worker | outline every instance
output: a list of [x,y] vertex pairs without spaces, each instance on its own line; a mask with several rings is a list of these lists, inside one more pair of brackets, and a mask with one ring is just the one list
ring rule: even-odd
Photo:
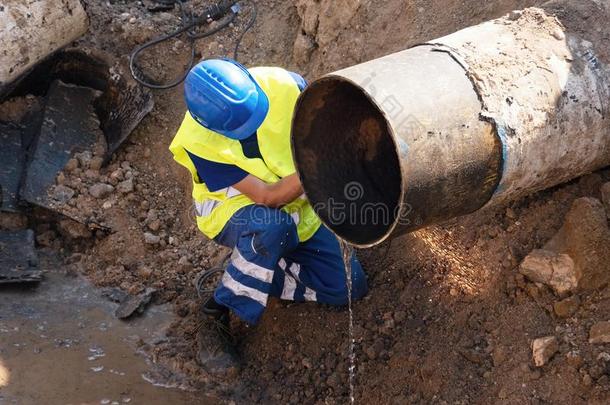
[[[175,160],[189,171],[193,184],[192,194],[198,227],[201,232],[221,245],[232,248],[230,260],[213,295],[202,304],[202,311],[213,321],[217,334],[207,330],[199,333],[199,361],[210,372],[223,372],[239,363],[229,325],[229,310],[248,324],[258,324],[270,297],[299,302],[312,301],[333,305],[345,305],[348,301],[345,270],[340,247],[336,237],[323,225],[306,199],[292,159],[290,140],[291,121],[296,100],[306,84],[301,76],[278,67],[259,67],[248,69],[231,59],[209,59],[201,62],[191,69],[185,81],[185,98],[188,110],[170,148]],[[366,277],[358,261],[354,255],[351,259],[353,299],[359,299],[367,293]]]

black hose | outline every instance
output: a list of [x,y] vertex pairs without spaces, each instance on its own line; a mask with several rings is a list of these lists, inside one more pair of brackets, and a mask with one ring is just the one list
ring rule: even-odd
[[[192,12],[188,12],[182,0],[178,0],[178,2],[184,25],[180,28],[172,33],[161,36],[136,47],[129,56],[129,66],[132,77],[140,84],[146,87],[159,90],[172,88],[178,85],[184,81],[194,64],[195,58],[195,40],[210,36],[215,34],[228,26],[236,19],[237,13],[232,8],[238,1],[223,0],[219,4],[208,9],[204,15],[199,17],[195,17]],[[186,32],[191,51],[190,59],[184,73],[177,78],[167,83],[152,83],[141,77],[140,73],[144,74],[136,65],[136,61],[141,52],[158,44],[185,33]],[[255,22],[257,17],[257,6],[250,0],[243,0],[251,5],[252,9],[252,15],[245,28],[238,38],[236,44],[234,52],[234,59],[237,60],[238,51],[242,40],[246,33],[251,29]],[[191,29],[209,23],[210,20],[218,20],[228,13],[231,15],[217,26],[210,30],[200,33]]]

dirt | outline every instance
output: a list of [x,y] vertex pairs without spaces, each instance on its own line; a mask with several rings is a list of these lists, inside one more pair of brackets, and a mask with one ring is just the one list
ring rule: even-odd
[[[542,248],[559,231],[574,200],[581,196],[599,198],[601,185],[610,180],[608,169],[502,207],[477,213],[395,239],[379,247],[359,252],[369,278],[370,294],[354,305],[356,348],[356,403],[607,403],[610,393],[609,344],[589,344],[589,329],[594,323],[609,320],[610,290],[607,285],[592,291],[577,292],[577,309],[565,319],[556,315],[552,306],[559,300],[546,285],[529,282],[518,271],[519,264],[533,249]],[[236,322],[244,364],[240,374],[223,379],[206,374],[197,364],[195,335],[200,321],[199,304],[192,283],[196,274],[220,260],[225,252],[198,232],[192,218],[188,176],[172,160],[167,148],[185,113],[181,88],[155,93],[155,107],[105,168],[91,168],[91,161],[79,162],[65,181],[75,187],[78,211],[105,226],[88,234],[70,222],[62,225],[42,212],[29,222],[35,226],[40,248],[63,258],[64,268],[85,275],[98,287],[118,287],[134,295],[154,287],[153,307],[171,303],[175,316],[163,339],[142,347],[145,353],[170,374],[184,376],[190,386],[235,403],[346,403],[348,399],[348,317],[345,308],[272,301],[260,325],[254,328]],[[280,65],[303,73],[308,78],[398,50],[541,1],[502,0],[486,2],[402,0],[374,1],[286,1],[258,0],[258,22],[243,40],[239,59],[247,65]],[[177,12],[151,13],[136,1],[86,1],[92,29],[77,45],[95,46],[121,58],[128,54],[134,46],[178,25]],[[188,56],[186,41],[175,40],[143,57],[142,67],[155,78],[168,79],[180,73]],[[198,52],[206,57],[231,55],[235,39],[247,19],[242,17],[230,29],[196,43]],[[535,338],[556,336],[559,349],[544,366],[535,368],[530,347]],[[113,187],[95,198],[90,187],[102,183]],[[75,401],[67,395],[50,402]],[[156,394],[170,402],[174,394]],[[131,178],[133,188],[119,186]]]

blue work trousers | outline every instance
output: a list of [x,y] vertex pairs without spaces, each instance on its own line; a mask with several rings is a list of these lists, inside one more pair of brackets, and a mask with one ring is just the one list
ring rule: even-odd
[[[308,241],[300,243],[298,239],[296,224],[293,218],[284,211],[257,205],[250,205],[238,211],[214,240],[218,243],[233,249],[231,260],[215,293],[216,301],[228,307],[241,319],[251,324],[257,324],[264,310],[269,296],[300,302],[313,301],[333,305],[345,305],[347,301],[346,275],[339,244],[335,236],[323,224]],[[368,290],[365,275],[360,264],[354,254],[351,259],[352,275],[352,296],[354,300],[364,297]]]

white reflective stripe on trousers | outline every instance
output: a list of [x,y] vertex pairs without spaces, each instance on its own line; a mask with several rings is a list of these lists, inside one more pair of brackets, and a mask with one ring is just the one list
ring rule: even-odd
[[306,288],[304,295],[304,299],[307,301],[317,301],[317,295],[315,291],[307,287]]
[[267,294],[250,287],[244,285],[235,280],[226,270],[221,280],[224,287],[225,287],[237,296],[241,296],[249,298],[256,301],[262,305],[262,306],[266,306],[267,298]]
[[294,296],[297,286],[296,280],[289,274],[285,272],[284,283],[282,293],[280,298],[286,300],[294,300]]
[[300,265],[296,263],[293,263],[287,271],[290,274],[297,280],[300,281],[299,275],[300,273]]
[[273,271],[245,260],[237,248],[236,247],[233,251],[231,259],[233,266],[239,270],[242,273],[249,276],[266,283],[271,283],[273,278]]
[[[300,282],[299,278],[301,267],[298,263],[292,263],[289,269],[287,267],[287,263],[283,258],[278,261],[279,266],[285,273],[285,277],[284,286],[281,298],[288,300],[294,300],[294,295],[296,291],[297,285],[297,281]],[[313,290],[308,287],[305,287],[304,297],[305,301],[317,301],[317,293]]]

